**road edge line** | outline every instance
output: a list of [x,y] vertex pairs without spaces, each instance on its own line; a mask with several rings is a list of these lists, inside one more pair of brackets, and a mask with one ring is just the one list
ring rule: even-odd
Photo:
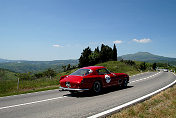
[[8,106],[0,107],[0,110],[11,108],[23,106],[28,105],[39,103],[49,101],[55,100],[67,97],[65,96],[61,97],[58,97],[46,99],[42,100],[36,101],[25,103],[24,103],[13,105]]
[[[156,94],[157,94],[166,89],[174,85],[175,83],[176,85],[176,80],[174,81],[168,85],[153,92],[149,94],[148,94],[136,99],[121,105],[108,110],[102,112],[88,117],[86,118],[93,118],[104,117],[111,114],[121,110],[123,108],[125,108],[132,105],[141,102],[139,101],[143,101],[151,97]],[[176,74],[172,73],[175,75],[176,77]]]

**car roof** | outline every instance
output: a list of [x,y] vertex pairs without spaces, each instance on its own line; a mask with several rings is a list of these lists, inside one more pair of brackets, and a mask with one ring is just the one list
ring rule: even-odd
[[95,70],[103,68],[106,68],[102,66],[87,66],[89,67],[84,67],[80,69],[88,69]]

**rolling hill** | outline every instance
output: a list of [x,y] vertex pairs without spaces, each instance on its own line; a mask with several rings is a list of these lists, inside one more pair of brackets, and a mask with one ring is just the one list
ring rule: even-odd
[[119,57],[119,59],[130,60],[132,60],[141,61],[155,63],[153,62],[162,63],[168,63],[172,65],[176,65],[176,58],[173,58],[161,56],[155,55],[148,52],[137,52],[139,53],[131,54],[123,55]]
[[0,68],[8,69],[12,71],[21,73],[32,72],[36,72],[43,71],[49,68],[56,69],[54,70],[60,71],[62,70],[62,66],[65,65],[71,64],[72,65],[76,65],[78,64],[78,60],[62,60],[46,61],[33,61],[17,60],[9,60],[1,59],[0,62]]

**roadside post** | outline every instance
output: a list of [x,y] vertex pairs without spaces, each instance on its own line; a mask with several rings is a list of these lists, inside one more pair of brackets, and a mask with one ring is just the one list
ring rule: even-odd
[[19,77],[18,79],[17,86],[17,90],[19,90]]

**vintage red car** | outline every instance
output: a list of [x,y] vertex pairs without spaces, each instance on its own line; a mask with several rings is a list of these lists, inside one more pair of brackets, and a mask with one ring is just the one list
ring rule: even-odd
[[129,81],[129,77],[127,74],[123,73],[113,73],[107,70],[105,67],[101,66],[88,66],[90,67],[85,67],[81,68],[69,75],[61,76],[60,79],[60,89],[63,90],[69,91],[72,93],[83,91],[91,90],[92,91],[95,93],[97,93],[101,92],[102,88],[104,88],[112,86],[116,86],[127,87],[127,85]]

